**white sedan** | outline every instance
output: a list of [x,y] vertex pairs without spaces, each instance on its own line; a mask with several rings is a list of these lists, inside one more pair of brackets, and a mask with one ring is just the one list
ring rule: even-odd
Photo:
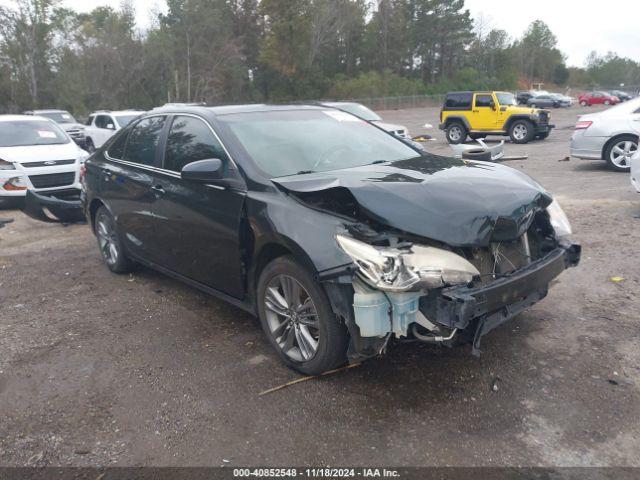
[[0,206],[18,205],[26,195],[27,190],[57,194],[76,193],[80,190],[80,167],[89,154],[75,144],[67,134],[55,122],[43,117],[27,115],[0,115]]
[[571,155],[578,158],[597,160],[605,160],[612,170],[629,172],[631,158],[638,149],[638,133],[640,129],[640,97],[639,97],[597,113],[582,115],[578,120],[571,141]]

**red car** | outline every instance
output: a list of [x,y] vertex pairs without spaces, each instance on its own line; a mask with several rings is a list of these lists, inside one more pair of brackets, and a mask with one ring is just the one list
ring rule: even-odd
[[605,92],[594,91],[594,92],[585,93],[579,96],[579,104],[583,106],[589,106],[597,104],[614,105],[620,102],[620,99],[617,97]]

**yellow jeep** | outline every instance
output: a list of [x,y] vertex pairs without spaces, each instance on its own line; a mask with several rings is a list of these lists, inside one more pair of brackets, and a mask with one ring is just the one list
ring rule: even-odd
[[452,144],[458,144],[464,142],[468,136],[473,139],[484,138],[489,135],[509,136],[514,143],[527,143],[535,138],[544,139],[548,137],[554,126],[550,124],[550,112],[546,110],[518,106],[515,96],[508,92],[478,92],[467,91],[447,93],[440,115],[440,129],[445,131],[448,142]]

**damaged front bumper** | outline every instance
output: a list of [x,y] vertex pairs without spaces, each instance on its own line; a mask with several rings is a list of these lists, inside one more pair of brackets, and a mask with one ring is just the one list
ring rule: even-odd
[[[547,295],[549,284],[566,269],[580,263],[581,246],[562,242],[557,248],[527,266],[495,280],[477,285],[472,284],[431,290],[424,292],[388,293],[375,290],[361,291],[345,288],[346,275],[341,277],[335,272],[321,277],[336,313],[344,319],[352,337],[348,354],[350,361],[357,361],[379,354],[392,336],[400,340],[418,340],[449,346],[462,342],[472,342],[474,355],[479,355],[482,337],[542,299]],[[416,333],[415,326],[431,331],[434,335],[426,336]]]
[[30,190],[26,194],[24,209],[24,213],[37,220],[49,223],[80,223],[86,221],[82,207],[81,190],[75,189],[56,191],[49,193],[36,193]]
[[450,329],[467,330],[467,333],[473,333],[473,354],[479,354],[481,338],[500,325],[514,317],[546,296],[549,284],[566,269],[577,265],[580,259],[581,249],[579,245],[564,244],[528,266],[487,284],[476,286],[453,287],[442,290],[434,301],[429,302],[428,296],[421,299],[420,311],[428,318],[435,323]]

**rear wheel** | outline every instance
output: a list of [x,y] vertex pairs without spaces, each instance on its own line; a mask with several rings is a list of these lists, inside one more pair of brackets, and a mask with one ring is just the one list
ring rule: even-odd
[[118,233],[115,220],[107,208],[103,206],[98,209],[95,216],[94,227],[100,251],[104,261],[110,270],[115,273],[128,273],[133,270],[135,265],[126,255]]
[[453,144],[458,144],[463,143],[466,139],[468,133],[467,130],[463,124],[459,122],[451,122],[446,130],[446,135],[448,143]]
[[531,121],[525,120],[516,120],[510,127],[509,131],[509,135],[513,143],[522,144],[527,143],[532,140],[535,136],[534,126]]
[[607,147],[605,151],[604,157],[608,165],[613,171],[626,172],[630,171],[630,164],[631,158],[638,149],[638,137],[631,135],[623,135],[613,140]]
[[345,362],[348,340],[347,329],[340,323],[333,311],[325,293],[308,271],[302,267],[290,256],[278,258],[267,265],[260,275],[257,292],[257,307],[262,326],[270,342],[286,365],[307,375],[318,375]]

